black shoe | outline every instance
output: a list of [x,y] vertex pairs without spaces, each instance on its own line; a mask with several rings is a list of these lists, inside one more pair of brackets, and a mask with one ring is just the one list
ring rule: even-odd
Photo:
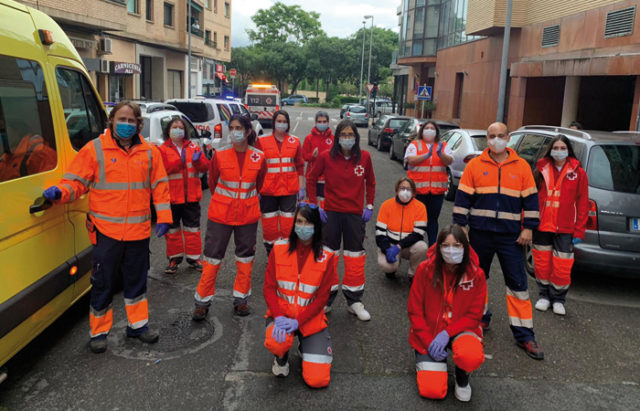
[[165,269],[165,273],[168,274],[176,274],[178,269],[178,266],[180,262],[180,260],[175,258],[170,260],[169,264]]
[[533,340],[524,342],[517,342],[517,345],[525,351],[527,355],[534,359],[539,360],[544,360],[544,355],[543,351],[539,345]]
[[106,351],[107,347],[107,342],[106,338],[102,339],[94,339],[90,340],[89,346],[92,352],[97,354],[99,353],[103,353]]
[[248,316],[251,312],[249,305],[246,303],[245,303],[234,306],[234,311],[235,315],[242,316]]
[[137,335],[127,335],[127,337],[132,338],[136,338],[145,343],[149,344],[153,344],[158,342],[159,338],[159,334],[156,332],[149,330],[148,329],[145,333]]
[[208,307],[204,306],[200,306],[196,305],[192,315],[192,320],[195,321],[203,321],[206,317],[209,311]]
[[393,272],[385,272],[385,276],[389,279],[391,279],[391,280],[396,278],[396,273],[395,271]]
[[193,260],[189,259],[187,259],[187,263],[193,268],[197,271],[202,272],[203,268],[202,264],[200,260],[200,259]]

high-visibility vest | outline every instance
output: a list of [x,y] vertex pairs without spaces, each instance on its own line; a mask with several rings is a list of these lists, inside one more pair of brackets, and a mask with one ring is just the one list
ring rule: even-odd
[[265,155],[267,167],[267,171],[260,195],[280,196],[296,194],[299,189],[299,181],[295,161],[296,154],[301,145],[298,138],[290,135],[286,135],[279,151],[274,135],[264,136],[259,138],[260,145]]
[[6,181],[33,174],[54,169],[57,163],[57,154],[40,135],[26,135],[21,140],[16,148],[11,152],[6,152],[0,156],[0,181]]
[[[438,195],[443,194],[447,191],[448,185],[447,168],[436,153],[434,148],[434,154],[423,162],[416,165],[410,166],[407,175],[410,178],[415,182],[418,194],[434,194]],[[410,143],[417,148],[417,155],[422,155],[427,154],[429,150],[428,145],[421,140],[415,140]],[[446,141],[441,143],[443,144],[442,151],[444,151],[447,145]]]
[[547,192],[545,204],[541,206],[542,212],[539,229],[540,231],[557,232],[558,226],[558,216],[560,205],[561,186],[568,172],[573,170],[569,162],[566,162],[559,174],[557,180],[555,178],[552,161],[550,162],[542,168],[541,173],[545,181]]
[[[167,139],[159,148],[163,155],[168,161],[168,163],[179,162],[184,166],[180,171],[168,174],[171,202],[173,204],[182,204],[186,202],[196,202],[202,200],[202,192],[201,183],[198,171],[193,164],[192,159],[194,152],[200,151],[196,144],[185,139],[182,151],[183,157],[185,160],[183,164],[181,155],[171,140]],[[203,159],[205,154],[202,154]]]
[[[323,279],[332,263],[334,253],[329,249],[324,247],[321,258],[316,260],[313,251],[310,251],[302,267],[298,267],[298,258],[296,253],[289,253],[289,240],[277,240],[272,251],[275,255],[275,260],[278,302],[285,316],[291,318],[298,318],[315,299]],[[299,324],[300,332],[305,336],[314,334],[327,327],[327,320],[324,310],[320,310],[316,315],[303,324]]]
[[235,226],[256,223],[261,217],[258,195],[256,185],[258,176],[264,161],[264,154],[259,150],[251,146],[247,147],[242,171],[240,170],[235,149],[230,144],[217,150],[215,154],[219,172],[219,178],[210,202],[208,218],[217,223]]

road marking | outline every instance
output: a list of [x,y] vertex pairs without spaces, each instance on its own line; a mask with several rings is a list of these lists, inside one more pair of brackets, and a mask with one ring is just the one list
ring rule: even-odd
[[225,375],[225,381],[229,381],[223,397],[223,408],[227,410],[235,410],[240,409],[240,405],[242,401],[246,396],[246,381],[242,376],[243,372],[247,372],[249,367],[250,347],[252,335],[249,329],[249,320],[240,321],[241,334],[239,339],[231,368],[231,372]]
[[299,124],[299,119],[296,123],[295,128],[294,126],[293,132],[295,132]]

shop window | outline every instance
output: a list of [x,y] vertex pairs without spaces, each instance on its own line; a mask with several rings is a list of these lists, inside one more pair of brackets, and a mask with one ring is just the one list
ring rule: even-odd
[[164,2],[164,25],[166,26],[173,27],[173,20],[174,5],[169,3]]
[[153,0],[146,0],[145,8],[145,12],[146,20],[151,21],[153,21],[154,20],[153,15]]
[[141,67],[140,84],[141,99],[145,100],[151,100],[152,96],[152,58],[148,56],[140,56]]
[[182,71],[172,70],[168,70],[168,92],[169,98],[182,98],[183,94],[182,93]]
[[68,68],[57,67],[56,72],[56,77],[63,107],[69,138],[74,149],[78,151],[88,142],[98,137],[106,127],[106,116],[99,103],[91,87],[89,82],[81,72]]
[[139,14],[139,9],[138,0],[127,0],[127,11],[130,13]]
[[[42,68],[37,62],[4,56],[0,56],[0,119],[0,182],[6,181],[54,169],[57,164],[57,157],[55,139],[47,89]],[[28,118],[24,116],[28,112]]]
[[224,17],[229,18],[230,16],[230,4],[227,2],[225,2],[224,7]]
[[454,101],[452,113],[452,117],[457,119],[461,118],[462,101],[463,93],[464,73],[456,73],[455,85],[454,92]]
[[224,39],[224,48],[225,50],[229,50],[229,36],[226,36],[225,34]]

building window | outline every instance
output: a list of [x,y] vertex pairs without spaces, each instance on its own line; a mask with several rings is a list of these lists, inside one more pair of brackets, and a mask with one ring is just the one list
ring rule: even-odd
[[206,0],[206,8],[210,10],[211,10],[211,0]]
[[211,45],[211,31],[209,30],[205,30],[205,44],[210,45]]
[[140,59],[141,64],[140,87],[140,100],[152,100],[152,58],[148,56],[141,56]]
[[227,2],[225,2],[224,7],[224,16],[225,18],[229,18],[230,16],[230,4]]
[[173,17],[174,5],[169,3],[164,2],[164,25],[167,26],[173,26]]
[[452,113],[452,117],[457,119],[461,118],[462,101],[463,93],[464,73],[456,73],[455,85],[454,92],[454,103]]
[[168,70],[168,79],[167,77],[168,85],[168,93],[169,99],[178,98],[183,98],[182,89],[182,71],[174,70]]
[[146,0],[145,9],[146,20],[151,21],[153,21],[153,0]]
[[214,13],[215,13],[219,12],[217,11],[218,9],[217,4],[217,0],[213,0],[213,9]]
[[130,13],[139,14],[139,11],[138,0],[127,0],[127,11]]
[[226,36],[225,34],[224,39],[224,48],[225,50],[229,50],[229,36]]
[[217,47],[217,32],[214,32],[213,35],[213,45],[216,49]]

